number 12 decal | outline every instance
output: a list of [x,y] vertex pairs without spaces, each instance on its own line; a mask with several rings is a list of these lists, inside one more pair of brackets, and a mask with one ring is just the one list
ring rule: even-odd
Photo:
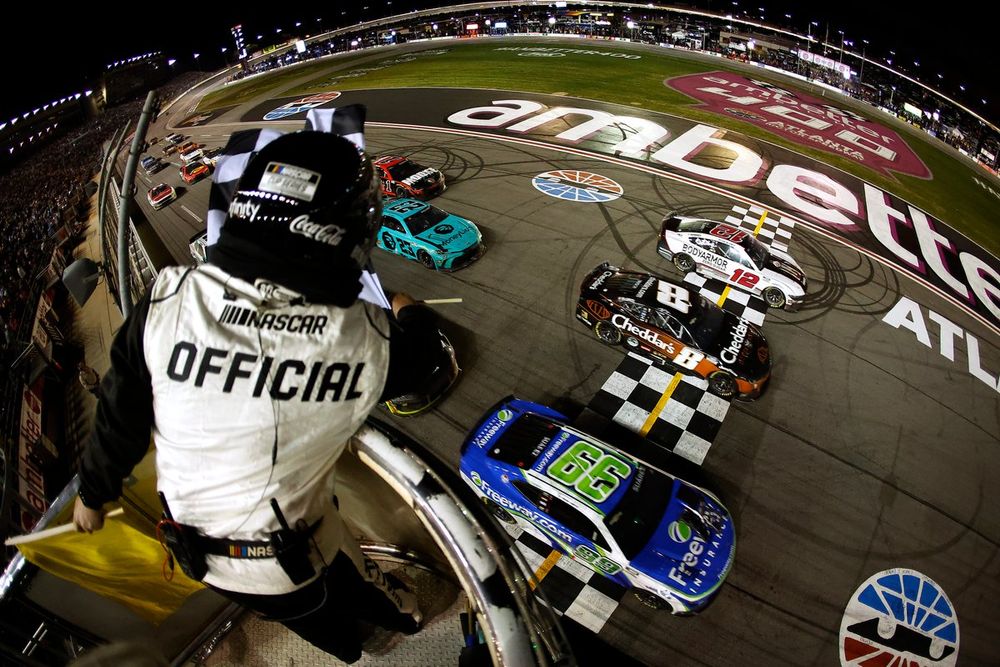
[[736,269],[730,278],[731,281],[748,288],[754,288],[759,280],[759,276],[755,274],[747,272],[742,269]]

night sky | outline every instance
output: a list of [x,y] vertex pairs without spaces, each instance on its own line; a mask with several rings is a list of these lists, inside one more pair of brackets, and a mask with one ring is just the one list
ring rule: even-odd
[[[96,85],[96,73],[115,60],[158,50],[178,60],[178,67],[188,68],[192,54],[198,51],[205,66],[221,66],[221,47],[233,48],[229,27],[241,22],[251,42],[259,33],[271,38],[279,26],[286,37],[297,22],[329,29],[374,16],[452,4],[444,2],[364,1],[327,3],[323,10],[291,11],[277,3],[263,12],[257,3],[246,3],[254,9],[238,10],[233,3],[208,3],[188,5],[177,3],[79,3],[85,6],[55,9],[41,2],[23,3],[18,9],[29,14],[20,21],[4,21],[2,32],[8,62],[4,64],[4,92],[0,100],[0,121],[61,97]],[[895,64],[901,64],[908,73],[918,73],[922,82],[941,81],[940,88],[996,123],[1000,120],[1000,90],[995,90],[998,78],[988,46],[994,44],[996,27],[964,5],[955,13],[946,13],[941,4],[933,12],[923,12],[917,3],[835,2],[821,4],[766,0],[693,0],[686,5],[718,12],[749,12],[756,20],[762,6],[768,23],[785,24],[789,12],[793,26],[803,33],[809,21],[819,22],[812,34],[823,36],[829,24],[830,42],[839,42],[841,29],[860,51],[862,37],[869,40],[867,55],[885,57],[896,50]],[[123,20],[131,25],[128,29],[109,27],[122,25]]]

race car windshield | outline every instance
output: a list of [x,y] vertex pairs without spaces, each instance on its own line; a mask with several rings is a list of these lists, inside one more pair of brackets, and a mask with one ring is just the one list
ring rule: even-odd
[[701,349],[709,349],[718,337],[724,320],[724,311],[707,300],[704,296],[698,295],[697,299],[691,304],[687,326],[697,346]]
[[672,488],[672,480],[663,474],[640,465],[636,470],[630,486],[614,511],[605,517],[605,523],[626,557],[630,560],[643,550],[650,540],[663,517],[665,510],[673,495]]
[[416,236],[445,220],[449,216],[445,212],[432,206],[428,206],[425,210],[413,214],[405,218],[405,222],[412,235]]
[[757,267],[763,267],[768,254],[768,250],[766,246],[753,236],[747,235],[742,240],[740,244],[747,252],[754,263]]
[[421,166],[409,161],[405,161],[388,169],[391,176],[395,180],[404,180],[424,169]]

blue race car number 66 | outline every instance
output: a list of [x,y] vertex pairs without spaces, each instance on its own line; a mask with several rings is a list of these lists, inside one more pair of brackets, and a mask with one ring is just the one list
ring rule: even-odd
[[578,441],[552,463],[546,470],[548,476],[574,489],[584,497],[599,504],[603,502],[614,493],[623,479],[627,479],[632,472],[631,466],[616,456],[606,453],[599,448],[585,441]]

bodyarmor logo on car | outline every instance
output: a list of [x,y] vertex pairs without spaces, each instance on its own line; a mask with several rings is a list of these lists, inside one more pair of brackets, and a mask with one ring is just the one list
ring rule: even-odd
[[724,258],[702,248],[689,244],[685,242],[681,250],[695,257],[704,263],[709,264],[721,269],[725,269],[728,261]]

